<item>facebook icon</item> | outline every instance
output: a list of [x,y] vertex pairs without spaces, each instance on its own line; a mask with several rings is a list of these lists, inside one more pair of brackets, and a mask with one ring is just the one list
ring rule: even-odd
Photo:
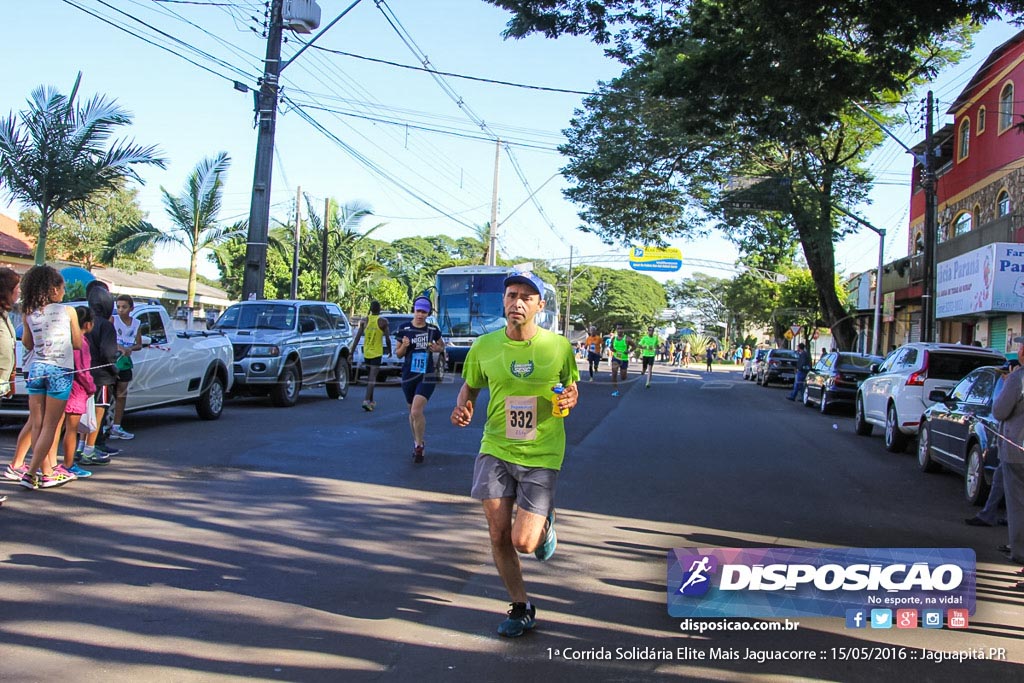
[[867,621],[866,610],[862,609],[848,609],[846,612],[846,628],[867,628]]

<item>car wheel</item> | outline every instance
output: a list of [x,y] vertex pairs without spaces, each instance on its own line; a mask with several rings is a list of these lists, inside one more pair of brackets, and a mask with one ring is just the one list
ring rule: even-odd
[[986,501],[989,494],[989,485],[985,482],[984,471],[984,461],[982,451],[979,445],[974,443],[967,456],[967,465],[965,475],[965,494],[969,503],[976,506],[981,506]]
[[204,420],[216,420],[221,416],[223,409],[225,397],[224,383],[218,376],[213,375],[203,390],[196,404],[196,410],[199,417]]
[[809,390],[806,384],[802,394],[801,401],[805,407],[810,407],[811,401],[809,394]]
[[873,425],[869,423],[865,420],[864,414],[863,399],[858,396],[855,406],[855,433],[862,436],[870,436],[873,431]]
[[277,407],[291,407],[296,404],[301,385],[299,373],[298,369],[294,363],[288,363],[285,366],[277,382],[270,391],[270,399],[272,404]]
[[344,357],[339,357],[335,367],[335,379],[326,384],[326,392],[329,398],[334,399],[342,399],[346,397],[349,389],[349,383],[350,371],[348,358]]
[[904,452],[907,444],[907,437],[899,429],[898,424],[898,416],[894,405],[890,405],[887,412],[886,417],[884,441],[886,449],[891,452],[896,453]]
[[919,435],[917,452],[919,469],[923,472],[929,473],[936,472],[940,469],[940,466],[932,460],[930,450],[930,430],[926,424],[922,423]]

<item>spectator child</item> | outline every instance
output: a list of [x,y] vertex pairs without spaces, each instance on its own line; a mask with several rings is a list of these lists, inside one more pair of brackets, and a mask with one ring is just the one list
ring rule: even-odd
[[95,402],[97,429],[87,436],[80,464],[87,466],[108,464],[111,456],[119,451],[107,445],[104,427],[106,412],[110,407],[118,374],[115,364],[118,357],[117,346],[117,334],[111,319],[114,309],[114,299],[105,283],[99,280],[92,280],[86,288],[88,302],[93,314],[93,329],[88,335],[84,335],[89,345],[93,365],[91,373],[97,386]]
[[29,398],[30,422],[32,426],[32,458],[28,468],[19,483],[29,489],[49,488],[62,485],[72,480],[69,476],[53,469],[47,459],[71,389],[74,364],[74,350],[81,348],[83,341],[76,314],[72,314],[73,309],[60,303],[64,295],[65,283],[59,272],[50,266],[42,265],[31,268],[22,280],[22,307],[25,314],[23,346],[36,354],[28,372],[27,387]]
[[[88,398],[96,392],[96,386],[90,370],[92,364],[89,344],[82,344],[82,347],[74,351],[75,371],[71,392],[65,410],[64,460],[62,468],[79,478],[91,476],[91,471],[86,470],[74,462],[79,435],[78,430],[81,419],[87,408]],[[79,326],[83,334],[88,334],[93,326],[92,310],[86,306],[77,306],[76,310]]]
[[118,374],[115,397],[114,422],[109,434],[109,438],[128,440],[133,439],[135,435],[122,429],[121,424],[125,407],[129,384],[132,378],[132,353],[142,348],[140,328],[140,321],[132,317],[131,313],[135,307],[132,297],[123,293],[116,297],[116,314],[112,319],[116,332],[119,357],[116,363]]

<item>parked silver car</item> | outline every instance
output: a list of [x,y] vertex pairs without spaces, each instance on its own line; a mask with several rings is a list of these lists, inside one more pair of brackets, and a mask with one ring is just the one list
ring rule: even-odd
[[242,302],[229,307],[216,322],[214,329],[227,335],[233,344],[234,357],[233,370],[236,392],[253,394],[268,395],[275,406],[286,407],[295,405],[301,388],[324,385],[330,398],[343,398],[348,392],[350,369],[350,346],[354,331],[338,304],[319,301],[287,300],[256,300]]

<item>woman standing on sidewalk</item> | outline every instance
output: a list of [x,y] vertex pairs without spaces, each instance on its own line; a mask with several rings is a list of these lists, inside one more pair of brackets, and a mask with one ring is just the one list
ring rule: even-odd
[[[20,276],[10,268],[0,268],[0,399],[8,398],[14,394],[16,366],[16,336],[14,328],[9,318],[9,314],[18,298],[19,292]],[[6,500],[6,496],[0,496],[0,505]]]

